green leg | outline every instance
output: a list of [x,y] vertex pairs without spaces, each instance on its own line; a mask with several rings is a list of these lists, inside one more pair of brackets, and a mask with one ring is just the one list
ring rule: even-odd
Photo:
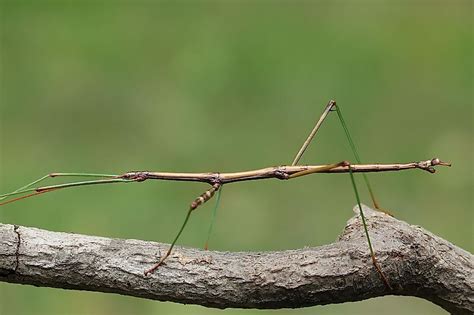
[[161,257],[159,261],[153,267],[149,269],[144,272],[145,276],[149,275],[149,274],[154,272],[159,266],[163,264],[163,263],[166,259],[171,253],[173,248],[183,231],[189,220],[191,214],[191,212],[196,209],[190,208],[187,213],[184,221],[179,231],[169,248],[165,255]]
[[382,279],[387,287],[391,290],[392,290],[392,288],[387,278],[384,274],[379,265],[375,255],[369,234],[365,216],[362,209],[360,198],[355,180],[353,172],[351,166],[349,166],[349,172],[351,179],[352,184],[357,202],[366,237],[367,239],[373,264],[376,268]]
[[222,185],[221,188],[217,191],[216,202],[213,209],[211,219],[210,225],[209,226],[207,238],[203,249],[208,250],[208,246],[210,238],[212,232],[216,217],[217,210],[219,206],[220,202],[221,195],[222,189]]
[[[322,123],[331,111],[336,111],[349,143],[356,160],[361,165],[361,161],[358,152],[350,134],[347,126],[343,118],[340,108],[337,106],[335,101],[331,100],[327,105],[323,113],[295,158],[292,165],[296,165],[304,152],[315,135]],[[365,232],[369,247],[372,261],[387,287],[391,289],[391,287],[387,279],[383,273],[376,259],[369,235],[365,217],[362,210],[359,194],[356,185],[352,169],[349,164],[349,171],[350,175],[360,212],[360,214]],[[376,200],[366,173],[362,174],[375,208],[384,212],[380,207]],[[309,171],[303,171],[298,173],[293,174],[290,178],[306,175]],[[332,165],[328,167],[334,167]],[[313,172],[319,171],[317,170]]]
[[[324,121],[332,111],[336,111],[339,119],[344,130],[347,138],[350,145],[355,158],[358,163],[361,164],[361,161],[358,152],[350,134],[347,126],[343,118],[342,113],[340,109],[336,104],[335,100],[330,100],[326,106],[322,114],[316,123],[313,129],[305,141],[295,157],[291,165],[297,165],[302,156],[311,142]],[[382,210],[375,198],[372,188],[368,179],[368,177],[364,172],[363,176],[374,206],[376,209],[389,213],[386,211]]]
[[[355,158],[357,162],[357,163],[361,164],[361,160],[359,156],[358,152],[350,134],[347,126],[343,118],[342,113],[339,107],[334,102],[334,107],[337,113],[338,117],[345,132],[348,141],[350,145]],[[363,177],[370,195],[373,203],[373,205],[376,209],[381,210],[382,210],[375,198],[372,188],[368,179],[368,178],[367,174],[363,173]]]
[[215,184],[208,190],[197,198],[195,200],[191,205],[188,211],[181,227],[174,239],[165,255],[161,257],[159,261],[153,266],[149,269],[144,272],[145,276],[146,276],[152,273],[162,265],[164,261],[168,258],[172,251],[176,243],[183,231],[189,220],[191,213],[197,208],[212,198],[214,194],[219,192],[222,187],[223,186],[219,184]]
[[0,201],[5,199],[14,194],[23,192],[27,189],[36,184],[45,180],[46,179],[51,177],[50,174],[48,174],[24,186],[23,186],[8,194],[3,195],[0,197]]
[[[387,278],[382,271],[377,261],[373,248],[367,226],[366,221],[361,205],[360,198],[355,181],[354,175],[350,166],[349,167],[349,171],[354,191],[357,201],[360,213],[361,218],[366,236],[368,243],[371,257],[373,263],[385,284],[390,290],[393,290]],[[347,126],[343,118],[342,113],[339,107],[334,103],[334,107],[337,113],[339,119],[343,128],[356,160],[361,165],[361,161],[357,149],[351,136]],[[371,186],[367,174],[362,173],[366,185],[371,197],[373,204],[376,209],[385,212],[387,211],[382,210],[376,200]]]
[[[0,203],[0,206],[9,203],[30,197],[43,193],[69,187],[81,186],[90,185],[100,184],[117,183],[132,182],[133,180],[118,178],[117,179],[117,175],[103,174],[77,173],[53,173],[44,176],[28,184],[17,189],[12,192],[6,194],[0,195],[0,201],[8,198],[13,196],[20,195],[27,193],[29,194]],[[53,178],[54,177],[99,177],[107,179],[102,179],[86,181],[74,182],[60,184],[56,185],[37,187],[31,187],[49,178]]]

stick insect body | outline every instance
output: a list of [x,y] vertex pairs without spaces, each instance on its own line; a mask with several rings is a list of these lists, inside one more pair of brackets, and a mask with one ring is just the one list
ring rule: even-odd
[[[150,275],[166,261],[184,229],[193,211],[217,194],[217,198],[205,247],[206,249],[219,203],[222,187],[226,184],[243,181],[256,180],[274,178],[282,180],[286,180],[317,173],[349,173],[359,209],[373,264],[387,288],[391,289],[391,285],[382,270],[378,262],[371,242],[356,183],[354,173],[361,172],[375,208],[384,211],[377,202],[366,173],[373,172],[398,171],[412,169],[419,169],[434,173],[436,166],[449,166],[451,165],[436,158],[418,162],[386,164],[362,164],[356,148],[340,110],[335,101],[330,100],[313,129],[289,166],[279,166],[247,171],[228,173],[179,173],[142,171],[128,172],[121,175],[81,173],[52,173],[44,176],[12,192],[0,196],[0,201],[5,199],[0,206],[23,199],[45,193],[61,189],[73,187],[105,184],[142,182],[149,179],[160,180],[189,181],[205,182],[212,186],[191,203],[183,223],[165,255],[161,256],[158,262],[144,273]],[[299,161],[327,116],[334,110],[337,114],[358,165],[346,161],[323,165],[298,165]],[[61,184],[46,186],[36,186],[41,182],[52,177],[71,177],[96,178],[90,180],[70,182]]]

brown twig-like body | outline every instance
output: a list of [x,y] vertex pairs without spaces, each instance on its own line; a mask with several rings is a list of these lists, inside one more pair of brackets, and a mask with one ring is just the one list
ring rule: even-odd
[[[180,173],[140,171],[136,172],[129,172],[117,177],[121,179],[140,182],[149,179],[162,180],[191,181],[206,182],[212,185],[210,189],[198,197],[191,205],[182,228],[165,255],[160,258],[159,262],[149,269],[145,271],[145,275],[152,273],[163,263],[170,254],[175,243],[187,222],[192,211],[210,199],[219,188],[226,183],[273,178],[286,180],[315,173],[336,173],[359,172],[372,172],[395,171],[413,169],[421,169],[433,173],[435,172],[435,166],[450,166],[450,164],[439,160],[437,157],[429,160],[408,163],[386,164],[359,164],[351,165],[350,162],[344,161],[338,163],[322,165],[294,166],[279,166],[247,171],[228,173]],[[373,264],[380,274],[386,286],[390,289],[392,288],[387,278],[382,271],[371,248]],[[295,157],[296,162],[304,150]]]
[[148,179],[163,180],[186,181],[192,181],[205,182],[211,184],[219,183],[223,184],[242,181],[255,180],[274,178],[285,180],[290,178],[294,174],[304,172],[303,176],[315,173],[349,173],[349,166],[354,173],[365,172],[377,172],[398,171],[412,169],[421,169],[434,174],[436,165],[449,166],[451,165],[436,158],[429,160],[407,163],[379,164],[349,164],[349,162],[341,163],[341,166],[329,168],[330,164],[325,165],[287,166],[283,166],[269,167],[255,170],[226,173],[213,172],[205,173],[155,172],[143,171],[128,172],[119,176],[119,178],[137,181],[143,181]]

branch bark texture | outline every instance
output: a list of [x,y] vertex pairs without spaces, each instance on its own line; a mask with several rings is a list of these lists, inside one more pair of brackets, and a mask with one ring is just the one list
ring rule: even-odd
[[152,275],[144,276],[144,270],[154,264],[170,245],[144,241],[116,239],[46,231],[38,229],[0,223],[0,281],[41,286],[115,293],[157,300],[201,305],[218,308],[292,308],[360,300],[387,295],[402,295],[419,297],[434,302],[453,314],[474,314],[474,256],[467,252],[421,228],[404,222],[364,206],[364,212],[368,218],[369,232],[380,263],[394,290],[388,290],[372,264],[362,226],[358,214],[350,219],[338,240],[330,245],[277,252],[219,252],[177,247],[165,263]]

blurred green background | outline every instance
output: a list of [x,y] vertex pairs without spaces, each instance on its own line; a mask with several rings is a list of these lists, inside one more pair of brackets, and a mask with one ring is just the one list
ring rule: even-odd
[[[365,162],[402,162],[439,157],[453,163],[452,169],[440,168],[436,175],[415,171],[370,175],[380,203],[401,219],[423,227],[473,252],[473,75],[472,1],[323,1],[319,2],[251,1],[206,2],[112,1],[1,1],[1,163],[0,192],[6,192],[52,171],[78,171],[120,173],[131,170],[198,171],[236,171],[289,163],[330,98],[337,99]],[[333,243],[351,215],[355,202],[348,175],[315,175],[288,182],[274,180],[236,184],[225,187],[210,249],[234,251],[270,251]],[[206,188],[204,184],[149,181],[141,184],[86,187],[58,192],[0,207],[0,221],[52,230],[122,238],[130,238],[168,242],[175,236],[189,203]],[[197,306],[158,302],[109,294],[72,291],[0,283],[0,314],[315,314],[445,314],[441,308],[418,298],[387,297],[352,303],[283,311],[213,310]],[[302,160],[305,165],[354,159],[335,116],[331,116]],[[203,247],[212,207],[206,206],[195,213],[179,244],[186,246]],[[362,187],[366,204],[370,200]]]

